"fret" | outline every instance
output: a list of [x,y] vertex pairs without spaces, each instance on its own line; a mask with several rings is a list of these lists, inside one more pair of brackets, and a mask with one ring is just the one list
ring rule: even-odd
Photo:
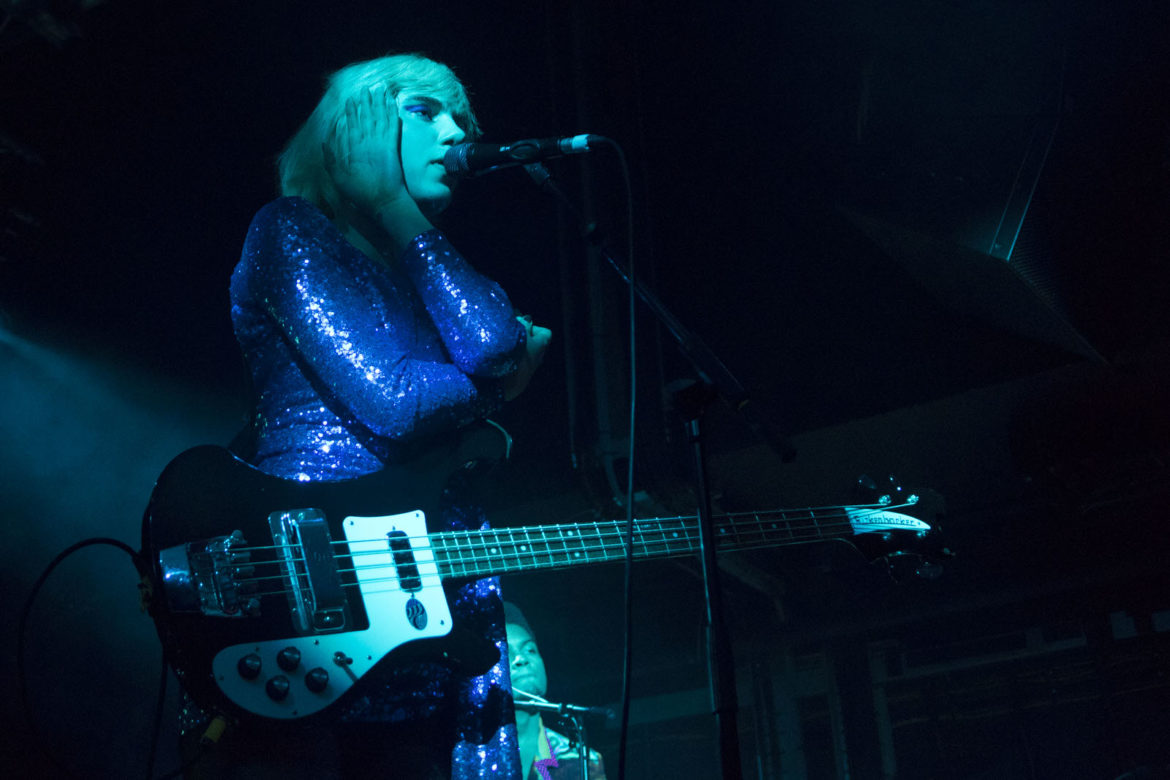
[[[594,520],[593,524],[595,537],[598,541],[598,547],[603,561],[608,561],[610,557],[608,547],[603,533],[598,522]],[[618,546],[622,547],[623,543],[619,534]]]
[[752,522],[744,524],[740,528],[746,531],[746,525],[751,527],[748,543],[754,546],[766,538],[766,533],[764,527],[764,521],[758,513],[753,513],[751,517]]
[[506,529],[505,531],[510,548],[511,570],[522,571],[525,567],[524,561],[528,554],[529,546],[525,541],[527,534],[527,528],[519,529]]
[[647,522],[646,536],[649,537],[652,532],[655,540],[655,553],[659,555],[669,555],[674,551],[668,537],[661,518],[655,518]]
[[766,544],[778,543],[780,538],[785,535],[791,536],[793,532],[792,525],[783,514],[778,515],[772,514],[761,518],[761,543]]
[[655,523],[659,539],[659,543],[664,555],[678,555],[682,550],[682,544],[684,537],[676,530],[668,533],[667,526],[662,519],[656,519]]
[[730,549],[736,547],[736,543],[737,537],[734,523],[722,523],[714,522],[715,549],[718,551],[722,549]]
[[752,547],[756,547],[767,544],[769,540],[781,525],[774,516],[764,515],[757,513],[751,513],[750,521],[746,520],[740,524],[741,534],[746,540],[745,545]]
[[765,545],[783,536],[791,536],[792,532],[791,525],[782,514],[773,513],[762,515],[757,513],[753,515],[756,528],[754,533],[757,538],[757,544]]
[[475,531],[467,530],[461,531],[466,546],[473,562],[470,573],[475,576],[483,576],[486,572],[498,567],[499,555],[499,548],[498,539],[492,529]]
[[517,569],[517,555],[515,539],[512,531],[508,529],[491,529],[492,543],[489,559],[491,563],[491,568],[503,572],[511,571]]
[[[650,558],[651,554],[644,531],[644,524],[635,521],[634,533],[632,542],[633,550],[632,555],[637,556],[637,546],[640,542],[642,549],[642,553],[640,557]],[[621,532],[624,539],[626,532],[624,522]]]
[[540,533],[539,545],[540,555],[543,556],[543,565],[536,556],[536,549],[534,546],[534,566],[554,567],[556,562],[549,544],[547,526],[541,526],[537,529]]
[[574,535],[574,530],[572,526],[558,526],[558,536],[560,539],[563,550],[563,556],[562,563],[567,566],[572,562],[573,556],[569,546],[569,538]]
[[[459,561],[459,576],[467,577],[469,574],[468,568],[464,553],[464,546],[455,539],[455,547],[458,553]],[[444,535],[450,538],[449,533]]]
[[787,538],[794,539],[796,535],[795,530],[795,523],[788,521],[787,513],[781,513],[781,517],[784,521],[783,526],[787,533]]
[[[692,533],[692,529],[697,532],[697,518],[692,521],[692,518],[675,518],[672,524],[671,536],[675,543],[679,545],[685,544],[685,549],[687,553],[693,553],[697,551],[696,540],[696,534]],[[683,547],[678,547],[680,554]]]
[[815,530],[815,533],[818,538],[825,538],[824,528],[817,518],[815,513],[811,508],[805,511],[807,511],[809,518],[812,522],[812,526]]
[[647,536],[653,534],[654,540],[654,550],[653,555],[660,556],[671,556],[681,554],[683,547],[683,536],[676,530],[667,530],[678,523],[678,518],[655,518],[646,522],[647,526]]
[[464,530],[454,530],[448,533],[453,545],[457,547],[462,564],[461,568],[464,576],[473,576],[478,569],[478,562],[485,546],[481,533],[472,534]]
[[546,532],[542,533],[549,566],[553,568],[565,567],[570,562],[564,535],[565,526],[561,525],[550,526],[551,536]]
[[507,570],[506,556],[500,538],[498,529],[488,529],[480,533],[483,543],[482,553],[489,562],[491,570],[503,572]]
[[750,513],[733,515],[728,518],[727,526],[730,530],[730,536],[734,541],[730,544],[736,548],[756,546],[761,530],[760,518],[758,514]]
[[531,530],[539,531],[539,536],[534,540],[532,545],[533,561],[533,566],[547,568],[553,565],[554,561],[550,553],[546,526],[541,526]]
[[693,543],[686,520],[681,518],[676,518],[666,527],[664,527],[664,533],[674,554],[681,555],[685,553],[690,553],[693,549]]
[[442,532],[434,536],[442,537],[446,554],[448,576],[463,576],[463,551],[459,544],[453,540],[449,532]]
[[520,545],[518,551],[518,561],[523,568],[534,568],[539,564],[539,560],[537,556],[537,548],[533,541],[531,531],[531,527],[525,527],[521,530],[523,534],[523,540]]
[[[569,531],[569,536],[576,536],[577,546],[579,549],[573,550],[572,557],[574,562],[581,563],[588,560],[588,552],[584,536],[581,531],[581,525]],[[566,548],[568,551],[568,544],[566,541]]]
[[430,545],[438,568],[440,573],[440,579],[444,574],[444,570],[449,568],[447,557],[446,540],[440,533],[433,535],[429,535]]
[[[626,521],[622,520],[609,523],[610,529],[607,542],[604,544],[605,556],[605,560],[609,560],[611,557],[616,560],[623,560],[626,553],[626,548],[625,543],[627,526]],[[636,536],[634,542],[636,545]]]
[[460,530],[455,532],[457,538],[462,537],[461,542],[462,547],[466,550],[468,562],[465,571],[465,576],[479,576],[481,572],[482,562],[482,551],[483,545],[482,538],[482,534],[476,534],[475,540],[472,539],[472,533],[467,530]]
[[[796,526],[795,522],[786,522],[784,525],[787,531],[787,537],[790,539],[796,539]],[[787,521],[787,513],[783,513],[782,517]],[[793,513],[799,518],[801,513]]]
[[[467,540],[463,542],[474,549],[476,561],[480,561],[475,568],[475,574],[480,574],[484,570],[491,572],[500,570],[500,538],[494,529],[475,531],[475,539],[472,538],[472,532],[467,531],[462,532]],[[488,561],[488,566],[484,567],[482,561]]]
[[[532,538],[528,531],[528,527],[523,527],[523,529],[517,529],[514,533],[514,538],[516,538],[516,565],[523,568],[525,559],[531,557],[532,553]],[[523,534],[523,539],[519,538]]]
[[[635,520],[635,544],[641,543],[642,551],[639,557],[646,558],[655,557],[657,551],[651,547],[652,527],[657,520],[657,517],[644,520]],[[625,530],[623,526],[622,531],[624,535]]]

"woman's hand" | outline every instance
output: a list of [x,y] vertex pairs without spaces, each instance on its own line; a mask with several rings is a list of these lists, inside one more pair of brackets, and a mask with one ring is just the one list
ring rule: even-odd
[[342,197],[366,215],[374,216],[397,201],[411,200],[405,184],[399,154],[400,121],[396,101],[386,88],[366,90],[358,97],[347,99],[344,116],[335,124],[330,141],[323,145],[325,165]]
[[503,387],[505,400],[510,401],[520,395],[527,386],[533,375],[542,362],[552,334],[550,329],[534,325],[531,318],[527,316],[518,316],[517,319],[526,326],[528,333],[526,345],[527,349],[525,356],[516,372],[505,379]]

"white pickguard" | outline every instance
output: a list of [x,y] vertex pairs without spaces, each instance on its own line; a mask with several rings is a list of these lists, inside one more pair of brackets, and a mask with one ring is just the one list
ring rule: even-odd
[[[245,710],[268,718],[291,719],[313,714],[331,705],[389,652],[408,641],[443,636],[451,632],[452,620],[430,544],[422,511],[387,516],[345,518],[343,526],[355,566],[360,592],[370,624],[366,630],[306,635],[226,647],[214,656],[212,667],[216,682],[226,697]],[[422,584],[421,590],[407,593],[399,583],[386,534],[402,530],[409,539]],[[240,658],[254,653],[261,658],[261,671],[255,679],[245,679],[236,668]],[[305,684],[306,673],[316,668],[325,669],[329,680],[321,692],[312,692]],[[300,662],[293,671],[284,671],[278,664],[278,654],[290,646],[300,652]],[[279,674],[289,681],[287,696],[275,701],[267,692],[268,681]],[[426,620],[420,629],[407,617],[407,605],[413,598],[422,604]],[[349,661],[337,663],[339,657]]]

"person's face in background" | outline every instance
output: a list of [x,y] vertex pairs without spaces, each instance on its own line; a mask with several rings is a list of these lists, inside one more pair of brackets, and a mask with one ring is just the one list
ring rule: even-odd
[[544,663],[535,640],[523,626],[509,623],[506,627],[511,677],[513,688],[528,693],[543,697],[547,691],[547,677]]
[[396,99],[401,122],[400,157],[406,188],[424,214],[430,216],[439,213],[448,206],[453,195],[454,180],[447,174],[443,164],[444,155],[452,146],[461,142],[467,136],[442,100],[432,97],[403,91]]

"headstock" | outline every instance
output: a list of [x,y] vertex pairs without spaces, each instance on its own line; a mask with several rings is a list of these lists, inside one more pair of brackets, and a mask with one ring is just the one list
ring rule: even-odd
[[855,484],[853,493],[856,504],[846,509],[855,534],[850,540],[860,551],[872,560],[882,562],[895,579],[904,579],[910,576],[933,580],[942,575],[942,562],[954,555],[942,542],[941,523],[945,515],[945,500],[934,490],[907,490],[892,474],[878,480],[862,474]]

